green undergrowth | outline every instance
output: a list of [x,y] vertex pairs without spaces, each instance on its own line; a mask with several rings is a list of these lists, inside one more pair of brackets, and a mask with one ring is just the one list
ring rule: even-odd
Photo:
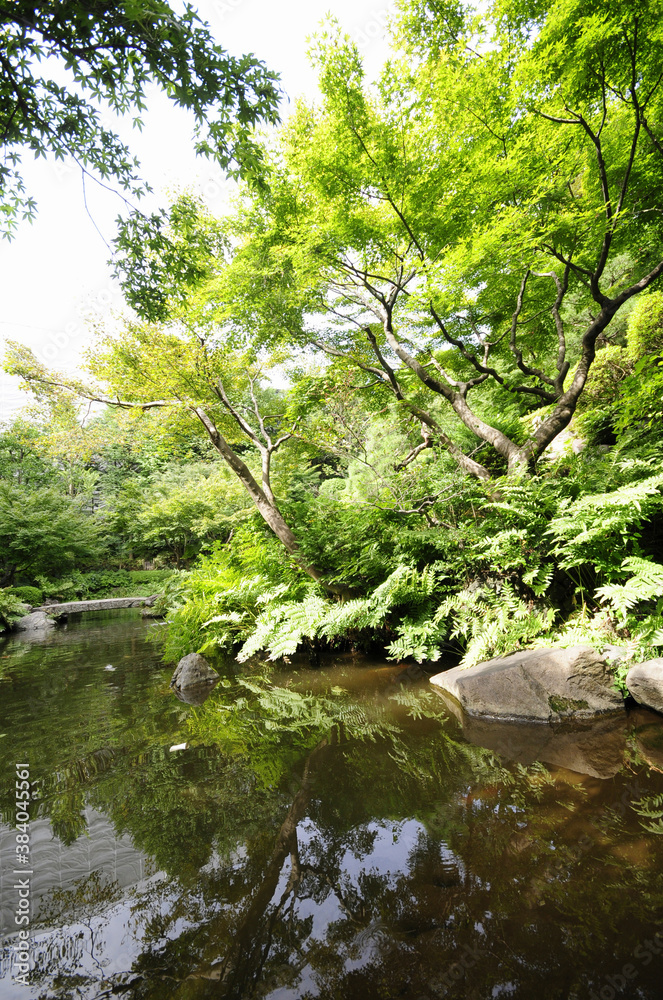
[[[641,447],[615,448],[610,455],[588,449],[587,455],[565,457],[531,478],[498,480],[486,485],[462,479],[454,508],[434,509],[424,525],[420,517],[384,515],[384,545],[375,553],[381,512],[374,510],[359,517],[350,497],[312,496],[300,505],[299,515],[307,528],[301,550],[306,559],[335,537],[342,543],[354,527],[352,554],[344,563],[343,543],[337,548],[334,579],[348,587],[350,594],[340,601],[306,576],[255,520],[242,526],[228,545],[217,545],[190,573],[177,575],[166,600],[169,606],[166,655],[173,659],[187,650],[232,653],[242,663],[257,655],[273,660],[342,645],[377,650],[389,659],[434,663],[454,655],[463,666],[530,646],[589,644],[601,649],[610,644],[627,646],[627,656],[654,657],[663,644],[663,554],[659,529],[663,519],[663,478],[660,447],[645,443]],[[322,544],[316,537],[322,522],[334,525],[333,536],[327,530]]]
[[64,577],[54,580],[38,577],[39,588],[45,601],[69,601],[131,596],[150,596],[163,590],[174,571],[170,570],[127,570],[123,569],[111,570],[105,569],[86,573],[74,572]]
[[4,632],[10,629],[15,622],[27,613],[27,607],[20,597],[13,593],[10,588],[0,589],[0,633]]

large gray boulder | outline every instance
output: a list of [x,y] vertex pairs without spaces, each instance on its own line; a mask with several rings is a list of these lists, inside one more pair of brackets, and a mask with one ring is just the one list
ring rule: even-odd
[[43,611],[34,611],[18,620],[13,626],[16,631],[23,632],[31,632],[48,630],[53,628],[56,624],[55,620]]
[[626,686],[630,694],[637,702],[658,712],[663,714],[663,656],[632,666],[626,676]]
[[613,687],[613,677],[605,657],[589,646],[577,646],[569,648],[531,649],[496,658],[469,668],[457,667],[432,677],[431,682],[439,692],[453,699],[471,716],[499,719],[549,722],[567,719],[582,720],[623,708],[623,697]]
[[186,655],[180,660],[169,685],[177,691],[181,691],[202,685],[216,683],[219,679],[219,675],[212,668],[206,659],[198,653],[191,653]]

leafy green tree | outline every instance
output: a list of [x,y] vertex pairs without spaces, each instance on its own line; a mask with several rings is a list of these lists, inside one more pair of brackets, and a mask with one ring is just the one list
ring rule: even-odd
[[[131,410],[163,409],[196,417],[217,452],[245,489],[264,521],[304,572],[319,582],[322,572],[301,557],[299,541],[280,509],[272,488],[272,465],[275,454],[292,436],[296,419],[292,420],[280,395],[266,385],[270,371],[287,356],[283,351],[260,357],[259,345],[246,341],[241,330],[236,332],[223,309],[206,314],[206,303],[193,297],[168,323],[127,322],[122,329],[102,336],[94,350],[89,353],[88,368],[96,378],[95,384],[48,372],[25,346],[10,343],[6,366],[39,393],[63,393]],[[259,471],[252,472],[250,454],[257,452]],[[240,452],[250,449],[246,462]]]
[[[363,371],[365,388],[390,393],[405,412],[420,417],[424,444],[428,436],[449,451],[464,470],[483,479],[504,471],[519,474],[532,467],[573,416],[596,354],[596,344],[622,308],[663,274],[656,193],[663,181],[663,147],[658,132],[663,58],[658,7],[602,4],[600,19],[595,4],[558,4],[548,9],[498,4],[480,17],[437,3],[411,5],[429,21],[429,34],[405,17],[404,42],[419,53],[414,64],[388,63],[375,92],[366,87],[358,51],[333,25],[315,51],[324,99],[321,108],[301,104],[282,135],[280,177],[273,177],[269,196],[247,215],[244,243],[234,257],[238,276],[253,268],[253,281],[240,281],[248,299],[257,285],[269,292],[262,299],[266,325],[277,298],[292,289],[295,318],[288,336]],[[432,398],[444,403],[461,432],[443,426],[432,411]],[[480,442],[495,456],[481,463],[468,452]]]
[[219,464],[173,465],[155,476],[143,487],[132,478],[116,499],[109,519],[112,527],[137,555],[161,556],[174,560],[176,566],[198,554],[202,546],[227,536],[247,511],[247,498],[240,485],[227,468]]
[[49,576],[58,575],[73,566],[92,562],[99,557],[103,548],[100,527],[82,508],[80,499],[65,497],[53,488],[28,489],[0,482],[0,587],[12,583],[18,575],[32,579],[38,574]]
[[0,3],[0,141],[5,152],[0,168],[0,213],[5,233],[11,235],[20,215],[33,217],[36,203],[27,195],[20,171],[21,153],[26,148],[38,156],[72,157],[86,175],[89,170],[103,180],[115,179],[124,190],[138,196],[148,188],[139,176],[139,165],[128,147],[105,121],[104,110],[133,117],[133,124],[139,128],[148,88],[156,84],[175,104],[192,112],[195,120],[197,153],[215,156],[222,166],[255,178],[260,172],[262,155],[252,136],[252,127],[260,121],[276,121],[278,97],[274,76],[254,56],[232,57],[218,45],[190,3],[179,13],[164,0],[112,3],[101,0],[81,0],[35,4],[24,0]]
[[20,486],[43,486],[51,484],[56,477],[56,471],[46,460],[43,454],[41,428],[31,421],[21,416],[6,424],[0,432],[0,480]]

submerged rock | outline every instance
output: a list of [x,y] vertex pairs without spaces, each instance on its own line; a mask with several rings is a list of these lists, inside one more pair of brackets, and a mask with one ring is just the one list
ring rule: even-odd
[[176,697],[181,701],[195,707],[201,706],[209,696],[219,680],[218,675],[216,679],[206,681],[180,689],[174,687],[173,690]]
[[628,721],[631,726],[638,750],[650,768],[663,772],[663,720],[660,714],[649,709],[638,706],[629,712]]
[[21,632],[26,632],[41,631],[54,628],[57,622],[44,611],[35,611],[18,620],[14,625],[14,629]]
[[217,672],[213,670],[207,660],[198,653],[191,653],[186,655],[180,660],[169,685],[177,692],[203,685],[215,684],[219,679]]
[[439,692],[455,699],[468,715],[487,718],[546,722],[589,719],[601,714],[622,709],[623,697],[613,686],[613,677],[605,657],[589,646],[577,646],[569,648],[531,649],[496,658],[469,668],[456,667],[432,677],[431,682]]
[[630,694],[637,702],[658,712],[663,714],[663,656],[633,666],[626,675],[626,686]]
[[497,721],[468,716],[456,705],[455,714],[461,724],[463,736],[470,742],[495,752],[505,759],[527,766],[537,761],[604,780],[614,777],[623,767],[626,746],[627,724],[625,713],[599,717],[581,722],[568,721],[549,726],[536,722]]

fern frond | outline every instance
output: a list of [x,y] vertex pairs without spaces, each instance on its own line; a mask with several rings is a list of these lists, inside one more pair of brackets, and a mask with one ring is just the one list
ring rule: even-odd
[[598,589],[595,595],[604,603],[609,604],[612,608],[623,616],[639,603],[663,596],[663,566],[639,557],[629,557],[622,562],[622,569],[633,574],[630,580],[623,584],[610,584]]

